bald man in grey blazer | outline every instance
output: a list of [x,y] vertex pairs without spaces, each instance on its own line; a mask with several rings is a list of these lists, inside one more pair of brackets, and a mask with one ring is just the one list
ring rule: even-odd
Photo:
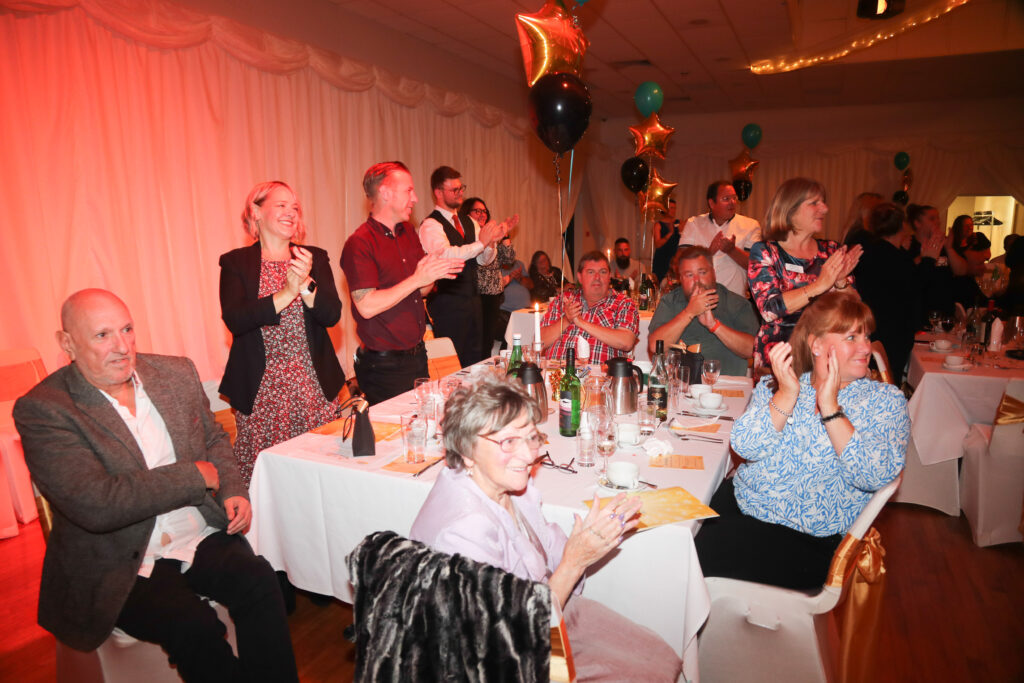
[[[72,362],[46,378],[15,404],[14,417],[33,479],[50,502],[55,516],[44,562],[39,601],[38,622],[68,646],[85,651],[97,648],[117,626],[135,638],[161,644],[185,681],[298,681],[284,606],[274,571],[262,557],[255,556],[242,534],[251,520],[251,510],[226,433],[216,422],[192,362],[184,358],[135,353],[134,325],[126,305],[108,291],[92,289],[72,294],[62,308],[58,341]],[[227,606],[236,625],[239,656],[235,657],[224,637],[225,628],[199,594]]]

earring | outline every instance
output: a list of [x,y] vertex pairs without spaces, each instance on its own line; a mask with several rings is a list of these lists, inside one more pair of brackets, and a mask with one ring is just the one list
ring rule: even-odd
[[817,352],[813,352],[813,356],[815,357],[819,357],[820,355],[821,354]]

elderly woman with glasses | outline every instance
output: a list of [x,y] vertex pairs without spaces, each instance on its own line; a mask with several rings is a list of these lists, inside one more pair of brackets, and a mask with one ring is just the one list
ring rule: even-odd
[[596,502],[583,520],[578,515],[568,537],[559,526],[547,522],[542,514],[540,497],[531,477],[543,439],[536,426],[541,416],[537,404],[518,383],[488,377],[469,387],[456,390],[449,399],[442,424],[446,450],[446,468],[441,471],[412,528],[410,536],[439,550],[496,566],[522,578],[549,584],[554,608],[562,608],[579,680],[638,681],[676,681],[681,662],[669,646],[654,633],[633,623],[608,608],[580,596],[584,571],[618,545],[623,535],[636,527],[640,501],[620,494],[600,511]]

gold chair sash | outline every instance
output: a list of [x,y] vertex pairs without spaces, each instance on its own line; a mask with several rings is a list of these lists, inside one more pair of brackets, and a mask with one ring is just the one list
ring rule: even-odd
[[[836,558],[830,570],[829,585],[834,586],[833,580],[843,581],[845,577],[850,581],[845,599],[833,610],[840,641],[837,663],[839,681],[849,683],[868,680],[868,665],[872,660],[872,652],[875,642],[885,585],[884,550],[879,532],[872,526],[862,541],[847,535],[836,554]],[[842,555],[847,560],[843,562],[836,561]]]
[[1024,401],[1021,400],[1007,394],[1004,394],[998,407],[996,417],[994,421],[996,425],[1016,424],[1024,422]]

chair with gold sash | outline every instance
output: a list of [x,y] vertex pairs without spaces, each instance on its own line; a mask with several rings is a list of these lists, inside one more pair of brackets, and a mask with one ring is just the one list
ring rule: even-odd
[[891,370],[886,351],[881,342],[876,340],[871,343],[871,352],[881,381],[890,384],[894,384],[893,378],[893,374]]
[[438,379],[461,369],[460,363],[455,348],[451,339],[447,337],[429,339],[425,341],[426,352],[428,360],[429,375],[431,379]]
[[970,524],[973,540],[979,547],[1024,540],[1019,526],[1024,502],[1024,380],[1013,380],[1008,383],[992,425],[973,424],[964,441],[964,455],[960,478],[961,507]]
[[706,683],[776,680],[781,681],[864,681],[864,668],[873,640],[884,582],[883,551],[878,532],[870,526],[899,485],[902,477],[898,477],[875,493],[851,527],[834,555],[826,583],[819,592],[810,593],[733,579],[710,577],[706,580],[711,599],[710,616],[699,638],[699,662],[701,678]]
[[35,348],[20,348],[0,351],[0,488],[0,538],[15,536],[18,532],[16,520],[23,524],[33,521],[37,516],[35,496],[25,461],[20,439],[13,422],[12,413],[14,402],[42,380],[47,374],[39,353]]

